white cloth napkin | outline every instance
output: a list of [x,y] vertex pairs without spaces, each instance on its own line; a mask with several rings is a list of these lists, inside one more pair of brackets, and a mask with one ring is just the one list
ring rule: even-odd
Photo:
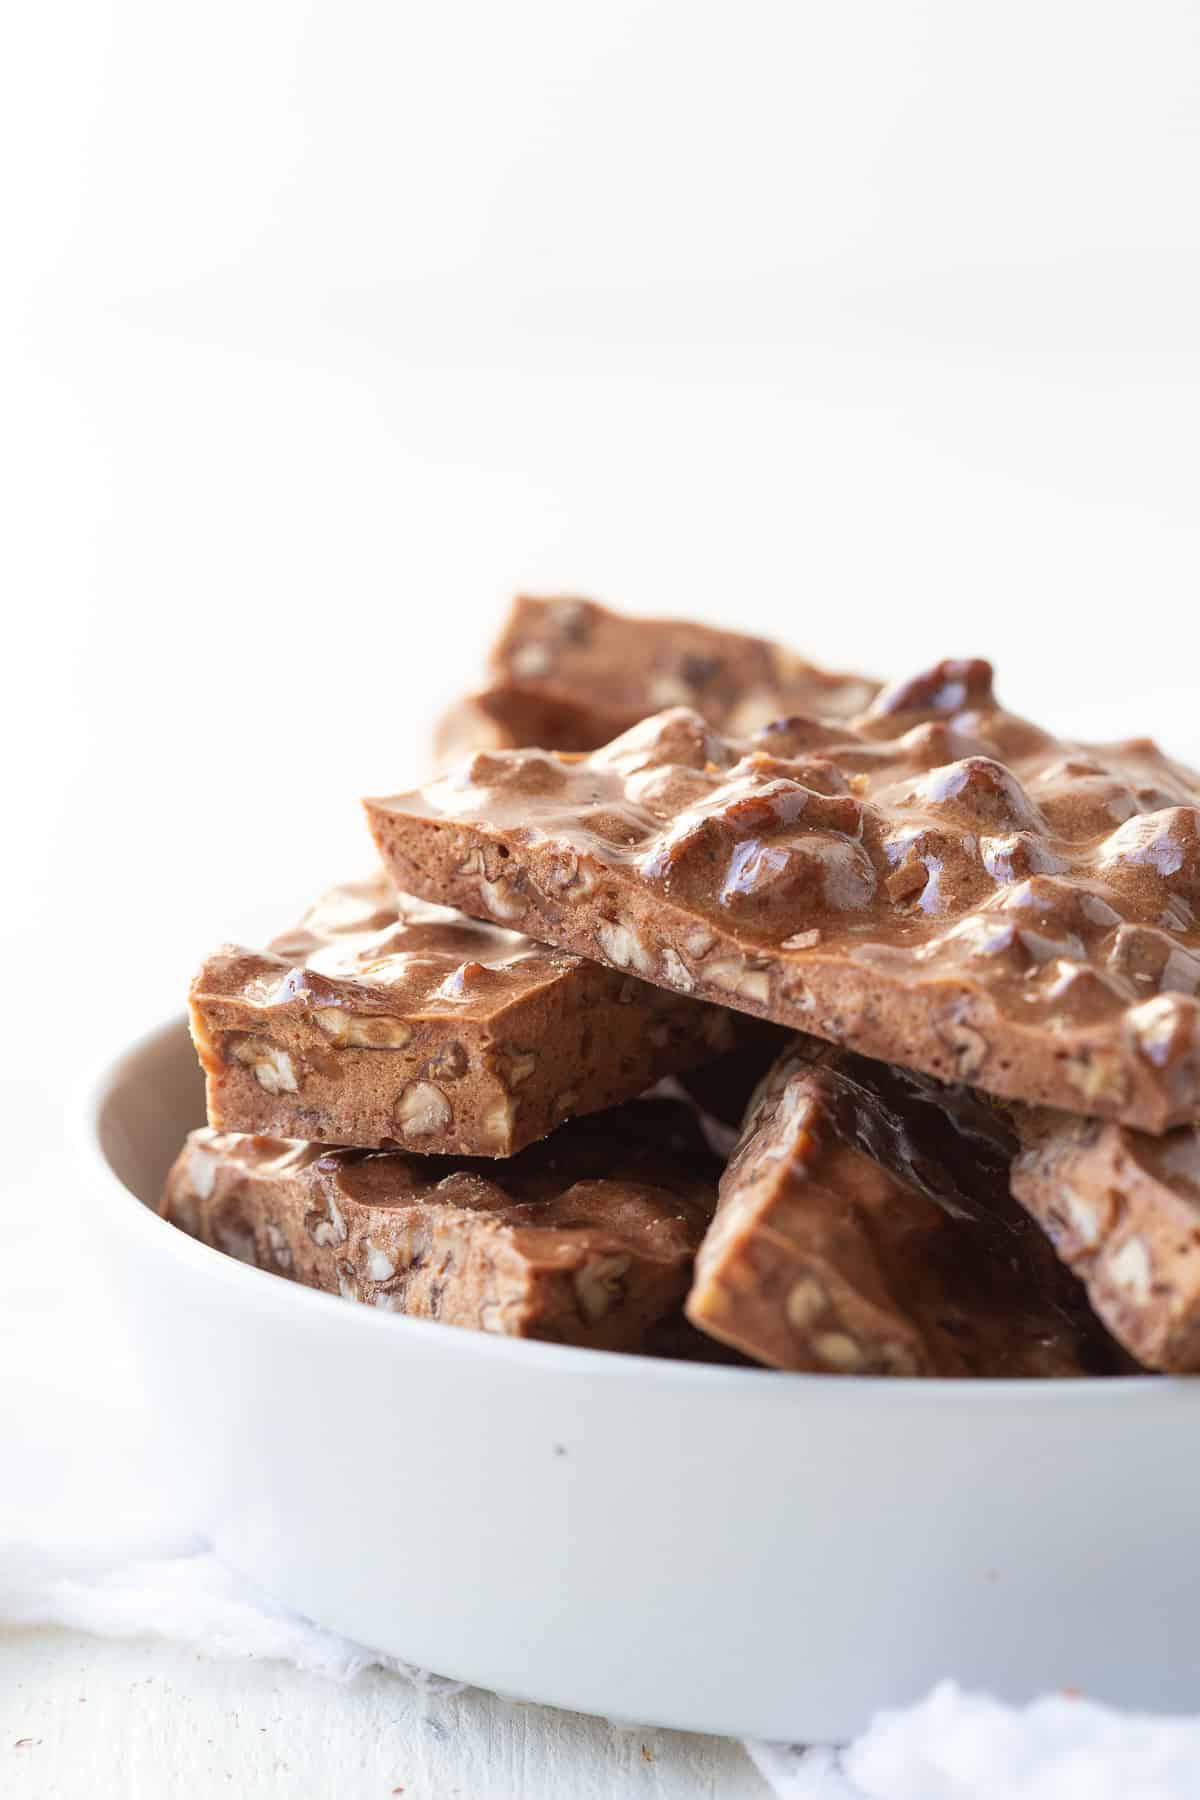
[[915,1707],[881,1713],[854,1744],[843,1751],[752,1743],[746,1747],[776,1794],[787,1800],[1195,1800],[1200,1793],[1200,1720],[1124,1714],[1085,1700],[1059,1695],[1045,1697],[1025,1708],[1010,1707],[945,1682]]
[[200,1540],[168,1536],[139,1546],[136,1557],[109,1547],[18,1542],[0,1543],[0,1618],[16,1624],[64,1627],[110,1637],[157,1635],[217,1657],[251,1657],[278,1660],[337,1681],[349,1681],[368,1667],[384,1667],[431,1692],[459,1692],[464,1684],[449,1682],[358,1645],[295,1614],[236,1576]]

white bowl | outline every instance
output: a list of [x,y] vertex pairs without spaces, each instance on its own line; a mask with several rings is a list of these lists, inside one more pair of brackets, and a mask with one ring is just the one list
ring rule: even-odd
[[515,1695],[631,1721],[770,1738],[837,1740],[857,1732],[878,1706],[912,1701],[946,1674],[1017,1700],[1060,1685],[1149,1710],[1193,1708],[1200,1697],[1200,1582],[1195,1520],[1200,1509],[1200,1385],[1184,1379],[947,1382],[819,1377],[676,1363],[507,1340],[382,1313],[290,1284],[197,1244],[153,1214],[163,1176],[187,1129],[203,1119],[201,1083],[183,1024],[170,1023],[133,1046],[103,1077],[90,1120],[96,1216],[141,1335],[160,1422],[163,1466],[183,1517],[209,1531],[224,1558],[282,1601],[353,1638],[439,1672]]

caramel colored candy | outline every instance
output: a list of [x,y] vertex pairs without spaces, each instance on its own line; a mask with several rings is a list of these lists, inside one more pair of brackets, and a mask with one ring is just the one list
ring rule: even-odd
[[986,663],[946,663],[882,693],[853,724],[797,716],[745,738],[720,735],[694,710],[667,710],[585,757],[518,749],[482,752],[426,789],[366,803],[383,858],[398,884],[688,995],[704,997],[947,1080],[963,1080],[996,1094],[1161,1131],[1200,1114],[1200,778],[1143,739],[1102,748],[1067,744],[997,706]]
[[402,1147],[424,1152],[507,1157],[574,1114],[597,1111],[637,1095],[659,1078],[699,1065],[735,1044],[749,1022],[505,930],[396,894],[381,877],[331,890],[296,929],[263,951],[228,946],[207,960],[190,988],[192,1032],[207,1078],[209,1122],[220,1129],[363,1147]]
[[1105,1121],[1074,1119],[1048,1110],[1012,1109],[1021,1149],[1012,1170],[1012,1190],[1046,1230],[1062,1259],[1084,1282],[1092,1305],[1114,1336],[1141,1362],[1153,1368],[1178,1372],[1200,1372],[1200,1126],[1182,1126],[1158,1138]]
[[201,1129],[192,1133],[168,1176],[161,1211],[171,1222],[217,1249],[293,1280],[388,1311],[501,1334],[595,1347],[677,1354],[687,1340],[678,1323],[679,1304],[688,1287],[695,1248],[712,1213],[720,1165],[706,1149],[690,1111],[679,1102],[646,1099],[573,1123],[508,1161],[492,1163],[344,1149]]
[[489,658],[486,687],[453,707],[438,726],[437,753],[442,765],[470,750],[530,746],[573,751],[596,749],[645,717],[677,703],[695,707],[712,725],[738,734],[798,711],[847,718],[864,709],[879,685],[862,676],[830,673],[769,641],[684,620],[628,618],[582,598],[517,598]]
[[844,1374],[930,1376],[1056,1376],[1115,1372],[1123,1360],[1089,1311],[1081,1286],[1061,1268],[1045,1238],[1008,1194],[1008,1172],[1013,1145],[1002,1114],[964,1089],[947,1090],[927,1080],[806,1039],[797,1039],[758,1090],[722,1182],[717,1213],[701,1248],[686,1314],[696,1327],[775,1368]]

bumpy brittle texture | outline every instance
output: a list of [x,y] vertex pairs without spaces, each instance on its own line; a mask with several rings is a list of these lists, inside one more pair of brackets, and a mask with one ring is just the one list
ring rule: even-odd
[[522,750],[482,752],[422,791],[366,803],[373,832],[397,883],[688,994],[706,997],[948,1080],[964,1079],[990,1092],[1161,1131],[1200,1113],[1200,778],[1142,739],[1101,748],[1067,744],[997,706],[986,662],[947,663],[882,693],[852,725],[798,716],[743,739],[720,736],[693,710],[670,709],[586,757]]
[[168,1176],[161,1211],[172,1223],[220,1250],[280,1275],[381,1309],[502,1334],[603,1348],[680,1353],[679,1303],[688,1286],[695,1248],[712,1213],[720,1164],[708,1153],[689,1110],[677,1101],[643,1100],[564,1126],[550,1139],[501,1164],[363,1151],[204,1130],[193,1132]]
[[742,1024],[722,1009],[678,997],[509,931],[395,893],[383,875],[329,891],[298,928],[260,952],[230,945],[208,959],[191,986],[192,1033],[207,1076],[209,1122],[221,1129],[364,1147],[407,1147],[426,1152],[506,1157],[574,1114],[597,1111],[638,1094],[657,1079],[700,1064],[736,1043]]
[[999,1111],[964,1088],[953,1089],[805,1038],[796,1040],[760,1086],[721,1184],[719,1208],[700,1251],[686,1313],[696,1326],[767,1364],[786,1369],[881,1375],[1052,1376],[1115,1372],[1123,1360],[1089,1310],[1082,1288],[1057,1262],[1050,1244],[1008,1193],[1008,1172],[1014,1143]]
[[1012,1109],[1021,1148],[1012,1170],[1012,1190],[1044,1227],[1062,1259],[1083,1281],[1094,1309],[1116,1338],[1141,1362],[1152,1368],[1180,1372],[1200,1372],[1200,1127],[1183,1126],[1157,1137],[1097,1119],[1073,1119],[1042,1109]]
[[696,708],[715,727],[737,733],[752,731],[776,718],[798,712],[848,718],[865,708],[879,685],[863,676],[831,673],[766,640],[687,621],[627,617],[580,598],[518,598],[489,657],[486,687],[449,711],[439,727],[436,748],[442,765],[471,749],[530,746],[567,750],[595,750],[648,715],[680,703]]

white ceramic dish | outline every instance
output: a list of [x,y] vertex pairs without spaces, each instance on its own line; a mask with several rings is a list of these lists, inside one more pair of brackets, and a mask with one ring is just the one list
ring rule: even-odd
[[201,1084],[183,1024],[170,1023],[124,1053],[99,1084],[88,1123],[96,1218],[143,1341],[161,1423],[162,1459],[183,1516],[209,1530],[225,1558],[283,1601],[349,1636],[440,1672],[512,1694],[628,1720],[746,1735],[828,1740],[855,1733],[878,1706],[913,1700],[946,1674],[1016,1699],[1064,1685],[1135,1707],[1183,1710],[1199,1701],[1200,1383],[1178,1380],[959,1383],[814,1377],[664,1362],[497,1339],[361,1308],[231,1261],[164,1224],[150,1209],[184,1132],[202,1118]]

